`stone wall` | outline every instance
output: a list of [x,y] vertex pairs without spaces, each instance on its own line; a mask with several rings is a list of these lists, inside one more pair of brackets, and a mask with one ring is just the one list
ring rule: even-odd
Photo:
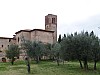
[[13,38],[0,37],[0,61],[1,63],[3,57],[4,59],[6,55],[5,51],[9,48],[8,47],[11,45],[9,44],[13,44],[15,40],[11,39]]
[[51,32],[41,31],[38,30],[31,32],[31,41],[40,41],[44,43],[49,43],[53,44],[53,33]]
[[25,32],[23,31],[21,32],[17,34],[16,33],[15,39],[16,37],[16,44],[20,45],[23,41],[23,39],[28,40],[32,39],[31,38],[31,36],[30,32]]
[[7,50],[9,46],[9,45],[14,43],[14,40],[10,38],[0,38],[0,50]]

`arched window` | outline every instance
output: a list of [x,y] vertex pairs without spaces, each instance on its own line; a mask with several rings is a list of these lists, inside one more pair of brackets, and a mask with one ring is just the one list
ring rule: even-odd
[[9,49],[9,44],[8,47]]
[[3,48],[3,45],[2,46]]
[[48,29],[49,27],[47,24],[46,28]]
[[18,43],[19,41],[19,36],[18,38]]
[[55,22],[55,18],[52,18],[52,22],[54,25]]
[[11,39],[9,39],[9,41],[10,43]]

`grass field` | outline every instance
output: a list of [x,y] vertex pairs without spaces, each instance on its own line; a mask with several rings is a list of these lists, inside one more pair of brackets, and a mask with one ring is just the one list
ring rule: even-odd
[[86,71],[82,69],[80,69],[79,64],[78,62],[66,62],[63,66],[62,62],[60,66],[56,66],[58,65],[54,62],[43,61],[38,64],[36,64],[33,62],[31,62],[31,73],[29,74],[27,72],[27,66],[26,66],[24,61],[18,61],[13,64],[15,65],[11,65],[11,63],[0,63],[0,75],[96,75],[100,75],[100,63],[97,64],[97,69],[99,70],[94,71],[93,68],[93,64],[91,63],[89,63],[90,69]]

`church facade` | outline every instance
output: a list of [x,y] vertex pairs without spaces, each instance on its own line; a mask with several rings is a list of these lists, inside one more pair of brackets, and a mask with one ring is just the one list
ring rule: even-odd
[[20,45],[22,42],[23,37],[25,40],[36,41],[40,41],[44,43],[48,43],[52,44],[57,42],[57,15],[49,14],[45,16],[45,29],[44,30],[42,29],[35,29],[31,30],[27,29],[28,30],[21,30],[16,32],[13,38],[1,37],[0,38],[0,60],[1,62],[4,57],[5,59],[5,52],[8,48],[10,45],[11,44],[16,44],[20,46]]

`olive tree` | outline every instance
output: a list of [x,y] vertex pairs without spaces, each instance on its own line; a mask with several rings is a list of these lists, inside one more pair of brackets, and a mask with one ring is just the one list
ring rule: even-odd
[[30,58],[34,58],[36,61],[36,63],[39,63],[39,60],[43,54],[43,52],[44,48],[45,48],[43,43],[42,42],[34,41],[25,40],[22,44],[22,48],[26,51],[27,54]]
[[11,44],[8,49],[7,51],[6,49],[6,57],[10,59],[11,59],[12,66],[14,64],[15,58],[19,57],[20,51],[20,49],[18,45]]
[[52,49],[53,54],[57,61],[58,67],[59,65],[60,55],[61,45],[59,43],[55,43]]

